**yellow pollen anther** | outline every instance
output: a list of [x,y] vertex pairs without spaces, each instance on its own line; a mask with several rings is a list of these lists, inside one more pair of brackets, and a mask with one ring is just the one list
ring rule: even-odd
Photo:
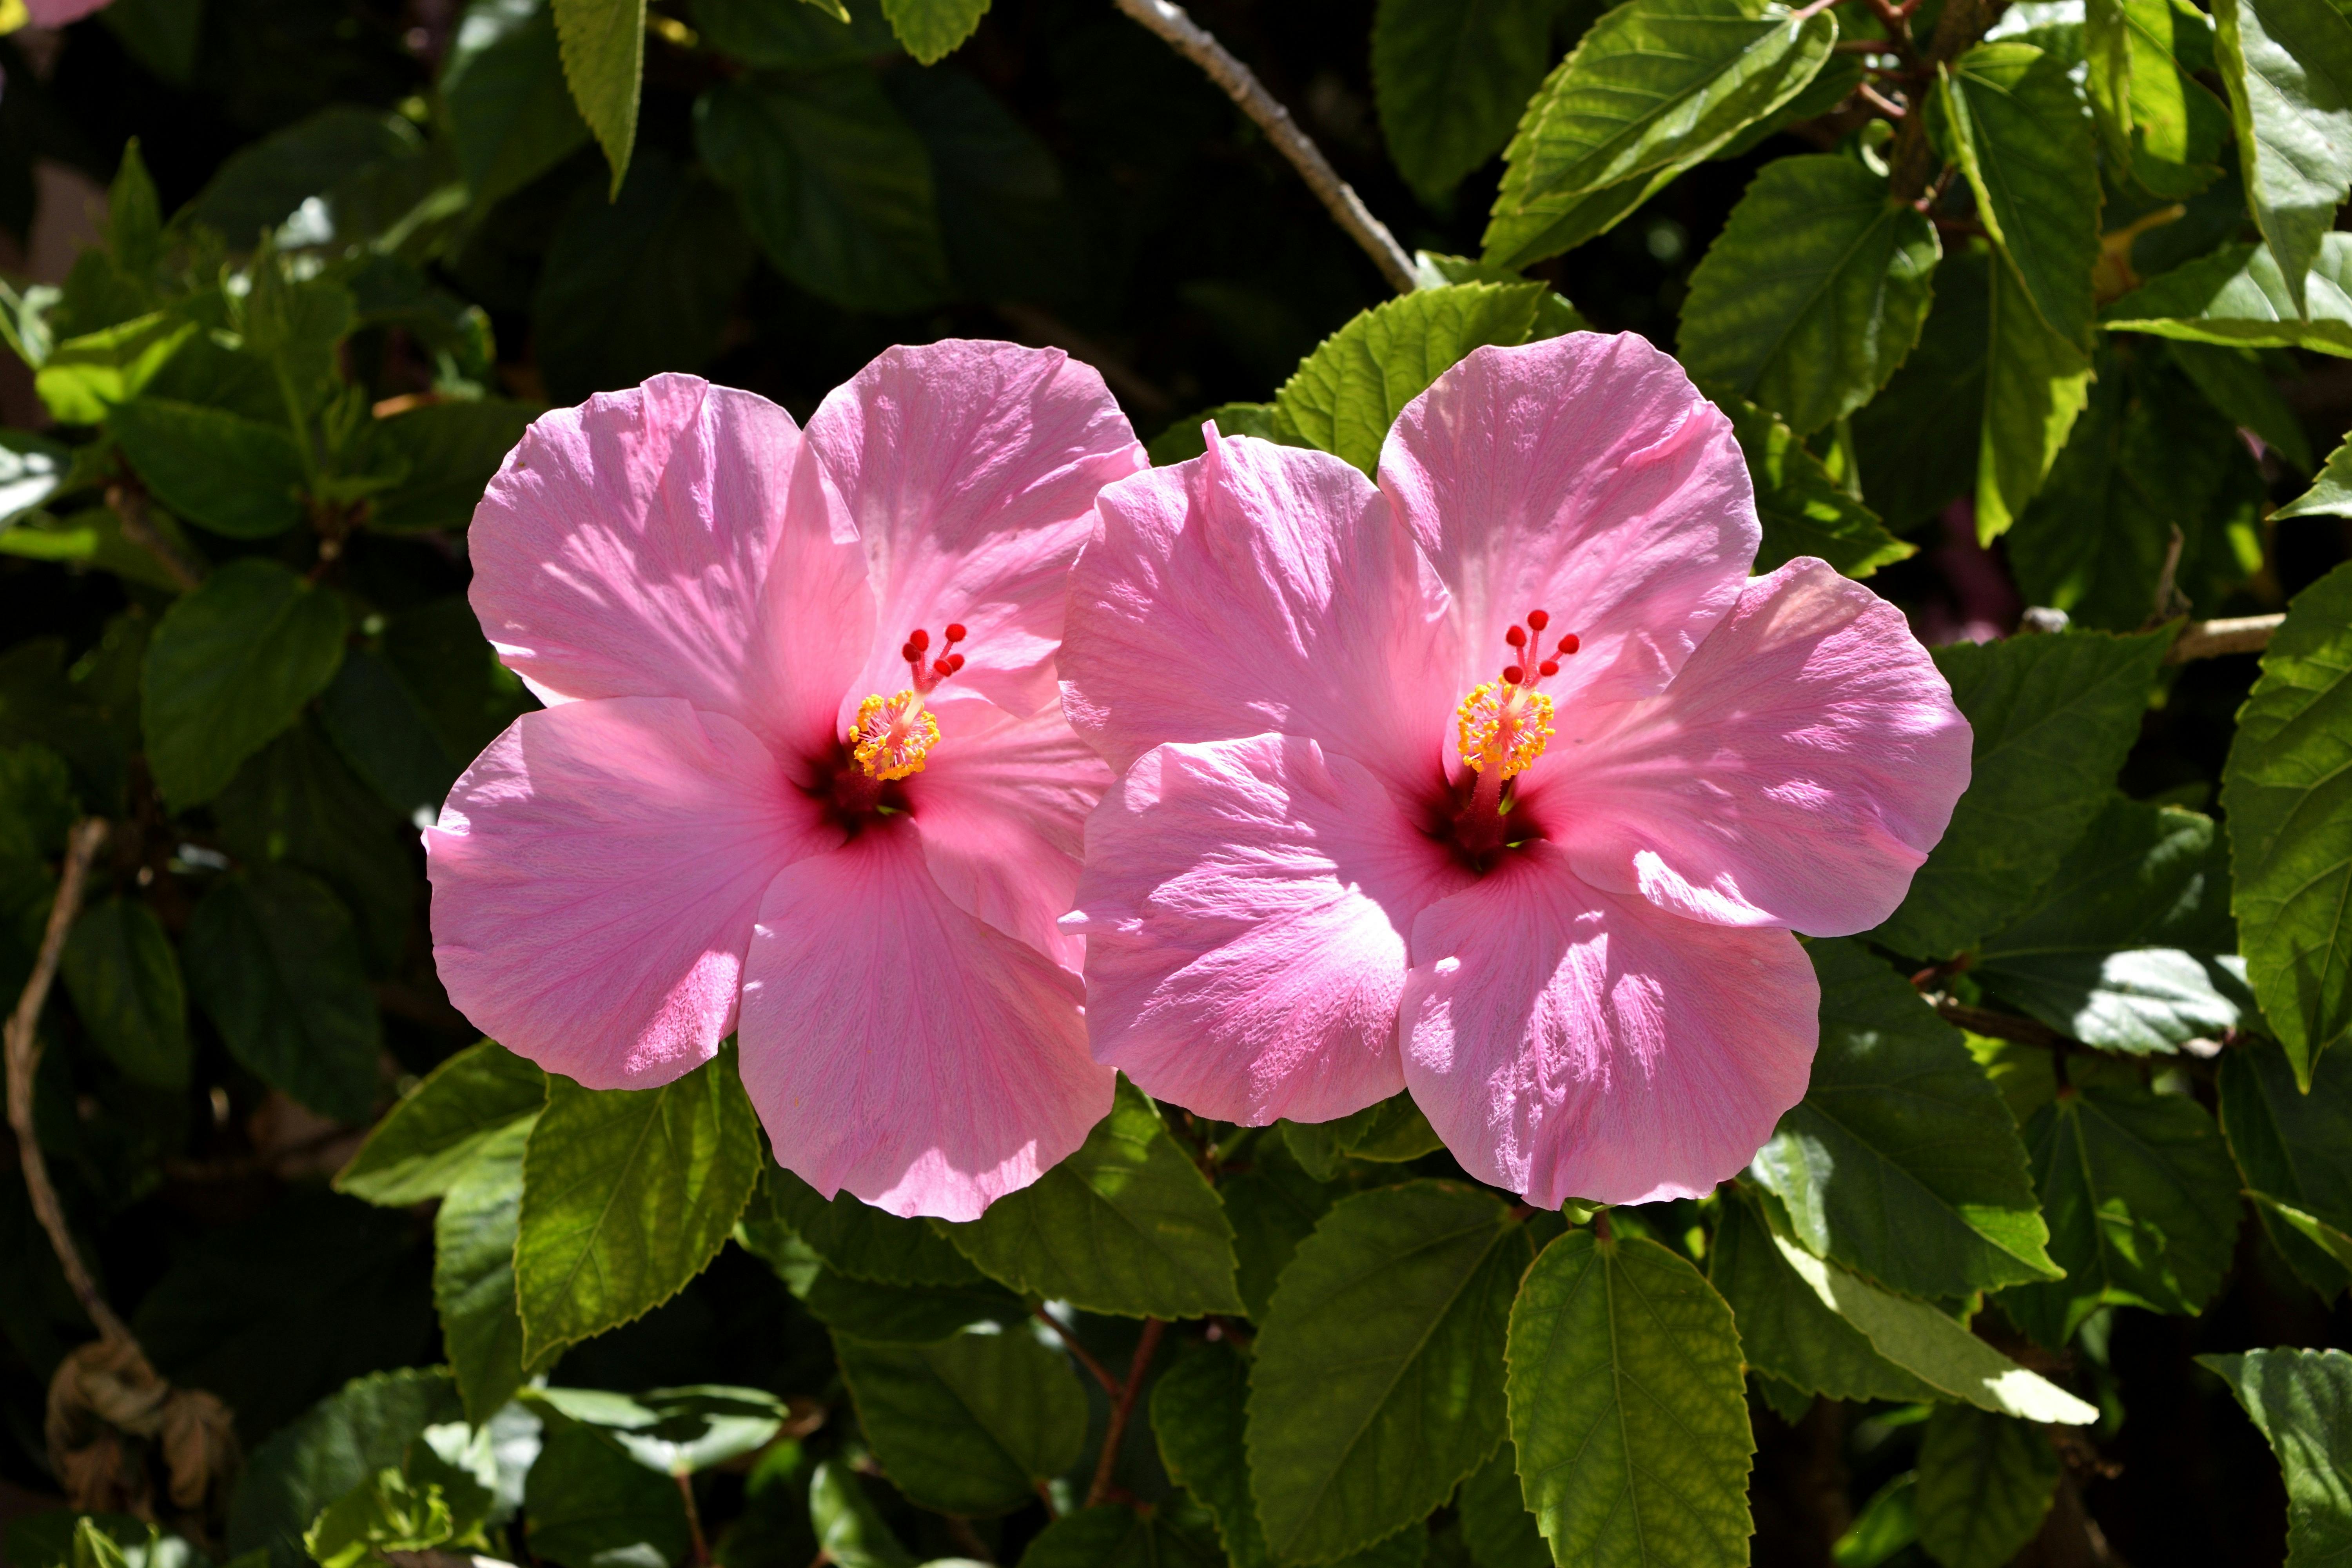
[[1463,760],[1472,770],[1483,772],[1489,764],[1500,763],[1500,778],[1507,780],[1525,771],[1544,753],[1552,732],[1554,704],[1548,695],[1525,688],[1494,680],[1478,686],[1462,701],[1457,710],[1459,746]]
[[925,709],[919,695],[910,688],[887,698],[876,693],[863,699],[851,729],[850,741],[855,760],[870,777],[885,783],[922,771],[929,750],[940,741],[937,721]]

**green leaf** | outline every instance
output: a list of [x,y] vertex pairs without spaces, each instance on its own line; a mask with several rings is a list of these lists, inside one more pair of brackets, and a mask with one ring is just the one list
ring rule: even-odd
[[420,698],[386,658],[363,646],[348,649],[341,668],[320,699],[319,719],[346,763],[401,817],[418,827],[433,823],[460,770]]
[[[1249,1363],[1227,1341],[1192,1346],[1155,1381],[1150,1415],[1161,1460],[1169,1476],[1205,1507],[1213,1519],[1226,1557],[1235,1568],[1270,1568],[1271,1563],[1244,1458]],[[1337,1561],[1341,1568],[1421,1568],[1429,1540],[1426,1531],[1408,1528]]]
[[1506,153],[1506,171],[1483,242],[1486,260],[1517,268],[1570,247],[1611,226],[1666,179],[1710,156],[1750,123],[1768,117],[1803,89],[1829,58],[1838,29],[1827,12],[1799,22],[1779,5],[1755,11],[1735,0],[1633,0],[1601,17],[1529,101]]
[[672,1479],[638,1463],[608,1435],[584,1424],[551,1423],[540,1456],[529,1470],[524,1502],[529,1517],[531,1554],[566,1568],[664,1568],[683,1559],[691,1542],[681,1494]]
[[500,399],[431,403],[376,422],[372,432],[381,449],[408,463],[405,478],[369,504],[368,524],[377,531],[411,532],[433,529],[461,530],[468,524],[488,484],[535,416],[527,405]]
[[1849,577],[1866,578],[1881,566],[1916,554],[1916,547],[1888,533],[1874,513],[1847,493],[1785,423],[1752,404],[1726,395],[1716,401],[1730,419],[1751,475],[1763,536],[1752,572],[1767,573],[1799,556],[1818,556]]
[[1275,439],[1334,453],[1370,474],[1377,467],[1381,448],[1398,413],[1436,378],[1477,346],[1520,343],[1532,327],[1542,285],[1475,283],[1420,289],[1360,312],[1317,348],[1277,392],[1274,405]]
[[547,1077],[538,1067],[487,1039],[445,1059],[386,1113],[334,1182],[335,1189],[383,1206],[403,1207],[446,1194],[501,1131],[541,1110],[547,1100]]
[[1507,1436],[1490,1459],[1464,1482],[1456,1500],[1463,1542],[1475,1568],[1551,1568],[1552,1558],[1535,1515],[1527,1507],[1517,1468],[1517,1446]]
[[97,1046],[128,1076],[141,1083],[165,1089],[184,1089],[194,1059],[186,1024],[186,994],[176,952],[153,910],[142,900],[115,897],[86,909],[75,922],[62,955],[61,974],[82,1024]]
[[2228,907],[2227,854],[2211,819],[2196,813],[2117,798],[2112,799],[2027,910],[1981,945],[1970,972],[1987,989],[2051,1026],[2096,1047],[2136,1054],[2170,1053],[2188,1042],[2234,1028],[2252,1011]]
[[829,1327],[868,1342],[893,1344],[928,1344],[947,1339],[966,1326],[983,1321],[1012,1325],[1030,1317],[1032,1309],[1023,1298],[992,1283],[960,1286],[902,1287],[877,1284],[820,1267],[803,1296],[810,1312]]
[[1247,1443],[1251,1480],[1271,1557],[1280,1563],[1325,1563],[1358,1551],[1428,1515],[1490,1452],[1504,1430],[1503,1345],[1510,1299],[1532,1250],[1525,1230],[1495,1195],[1456,1183],[1421,1180],[1342,1200],[1327,1214],[1283,1273],[1261,1326],[1251,1379]]
[[810,1482],[809,1503],[811,1521],[824,1552],[842,1568],[914,1568],[916,1561],[882,1520],[853,1469],[839,1460],[824,1460],[816,1465]]
[[2167,629],[2135,637],[2073,632],[1937,648],[1935,659],[1974,731],[1971,781],[1943,838],[1919,870],[1905,902],[1871,937],[1900,953],[1945,958],[1972,946],[2021,911],[2111,795],[2113,780],[2137,733],[2161,658],[2174,633]]
[[71,448],[29,431],[0,431],[0,529],[34,510],[57,494],[73,470],[74,456]]
[[1380,0],[1370,35],[1372,79],[1382,134],[1401,174],[1425,203],[1442,203],[1462,178],[1491,158],[1508,140],[1521,110],[1544,77],[1556,5],[1544,0]]
[[1939,1405],[1927,1422],[1920,1447],[1915,1502],[1919,1544],[1944,1568],[2004,1568],[2037,1533],[2053,1499],[2061,1468],[2058,1453],[2042,1429],[2016,1419],[1963,1405]]
[[337,189],[377,171],[416,157],[424,144],[415,126],[400,114],[338,102],[242,147],[221,163],[212,178],[176,220],[213,227],[238,252],[253,247],[258,236],[277,230],[311,197],[324,198],[331,208]]
[[1121,1078],[1112,1110],[1080,1148],[1026,1188],[997,1199],[978,1220],[939,1228],[983,1272],[1028,1296],[1064,1300],[1088,1311],[1170,1320],[1244,1310],[1236,1288],[1233,1232],[1215,1194],[1168,1131],[1151,1100]]
[[1812,1250],[1906,1294],[1942,1298],[2054,1275],[2022,1148],[2000,1097],[1960,1040],[1905,981],[1855,941],[1815,941],[1808,948],[1822,985],[1821,1039],[1806,1098],[1786,1114],[1752,1166],[1758,1179],[1786,1204],[1795,1233]]
[[232,1499],[226,1541],[232,1556],[267,1549],[272,1568],[295,1568],[309,1561],[300,1541],[320,1511],[384,1468],[399,1467],[409,1446],[430,1426],[463,1417],[448,1373],[436,1368],[384,1372],[355,1379],[276,1433],[254,1451]]
[[1197,1509],[1186,1509],[1179,1500],[1142,1510],[1114,1504],[1100,1504],[1064,1515],[1034,1537],[1019,1560],[1020,1568],[1223,1568],[1225,1559],[1217,1550],[1213,1528]]
[[1217,1192],[1234,1234],[1234,1250],[1238,1262],[1237,1287],[1252,1321],[1262,1321],[1279,1278],[1297,1249],[1334,1202],[1347,1194],[1346,1186],[1318,1181],[1301,1166],[1284,1139],[1262,1134],[1251,1147],[1245,1169],[1221,1174]]
[[1989,255],[1963,246],[1945,256],[1935,275],[1935,299],[1916,346],[1879,395],[1851,417],[1864,498],[1895,531],[1908,531],[1974,486],[1980,450],[1990,342]]
[[2325,1296],[2334,1296],[2347,1270],[2352,1272],[2352,1236],[2302,1210],[2258,1191],[2246,1194],[2252,1199],[2269,1236],[2274,1239],[2283,1235],[2290,1236],[2323,1256],[2326,1274],[2297,1265],[2290,1256],[2290,1266]]
[[2352,1437],[2352,1357],[2339,1350],[2258,1349],[2242,1355],[2201,1355],[2198,1362],[2221,1377],[2280,1458],[2288,1498],[2287,1568],[2313,1568],[2343,1561],[2352,1548],[2352,1457],[2346,1446]]
[[919,64],[935,64],[969,38],[988,9],[989,0],[879,0],[880,7],[898,40]]
[[2213,1119],[2192,1100],[2119,1084],[2073,1089],[2038,1110],[2026,1131],[2052,1237],[2051,1253],[2068,1272],[2062,1281],[2015,1287],[2000,1298],[2011,1319],[2046,1346],[2060,1347],[2092,1311],[2105,1304],[2140,1306],[2160,1312],[2195,1316],[2217,1289],[2229,1263],[2240,1217],[2239,1182]]
[[141,397],[111,410],[107,422],[125,458],[159,500],[184,519],[230,537],[257,539],[279,533],[303,521],[301,494],[304,474],[300,454],[286,431],[218,408]]
[[789,1412],[784,1401],[763,1390],[714,1384],[657,1390],[634,1396],[593,1389],[545,1388],[533,1390],[525,1396],[534,1407],[600,1428],[639,1465],[673,1479],[686,1477],[758,1451],[775,1437]]
[[2311,489],[2294,500],[2271,513],[2273,521],[2301,517],[2326,515],[2352,518],[2352,439],[2348,439],[2332,452]]
[[2229,100],[2249,205],[2286,282],[2288,295],[2302,314],[2304,280],[2352,186],[2352,16],[2335,0],[2220,0],[2215,6],[2217,63]]
[[946,69],[887,71],[882,77],[885,91],[921,140],[931,163],[939,226],[953,278],[963,292],[981,299],[1059,303],[1082,297],[1087,286],[1087,247],[1073,241],[1082,221],[1073,194],[1049,148],[971,75],[951,67]]
[[892,103],[871,69],[857,64],[807,76],[744,78],[709,91],[697,103],[696,142],[709,169],[739,195],[745,224],[761,249],[787,278],[829,301],[853,310],[904,311],[936,303],[949,291],[946,260],[937,212],[930,157],[919,135]]
[[699,170],[682,167],[656,144],[639,150],[617,201],[608,202],[602,191],[583,187],[558,222],[531,300],[532,342],[554,402],[575,401],[596,390],[633,385],[658,371],[698,369],[716,351],[753,259],[751,243],[726,190]]
[[245,763],[213,805],[221,842],[230,854],[248,864],[286,863],[311,872],[324,879],[353,913],[374,973],[394,971],[408,949],[417,891],[412,829],[401,823],[350,771],[315,725],[299,722]]
[[547,1075],[547,1104],[529,1140],[515,1263],[526,1363],[636,1318],[681,1290],[723,1247],[760,1174],[761,1155],[757,1120],[736,1074],[732,1046],[723,1046],[716,1058],[667,1086],[645,1090],[589,1090],[557,1074]]
[[646,0],[550,0],[558,36],[563,76],[581,115],[604,153],[612,171],[611,194],[617,200],[630,164],[637,129],[646,17]]
[[1557,1562],[1565,1564],[1666,1564],[1745,1568],[1752,1523],[1746,1495],[1754,1443],[1748,1419],[1738,1334],[1725,1301],[1687,1261],[1654,1241],[1575,1232],[1556,1241],[1538,1257],[1509,1315],[1509,1406],[1524,1493]]
[[38,743],[0,747],[0,854],[26,860],[45,860],[62,854],[78,811],[69,766],[53,749]]
[[184,935],[183,956],[193,997],[217,1026],[232,1056],[262,1079],[322,1115],[351,1124],[365,1124],[375,1101],[383,1026],[368,984],[352,919],[331,889],[303,871],[266,864],[223,877],[197,903]]
[[760,1191],[775,1215],[833,1268],[854,1279],[903,1286],[982,1286],[988,1280],[945,1237],[920,1219],[903,1218],[865,1204],[845,1191],[826,1201],[797,1175],[770,1163],[763,1173]]
[[1785,1262],[1753,1195],[1737,1187],[1739,1195],[1726,1203],[1709,1249],[1709,1279],[1729,1303],[1739,1329],[1742,1352],[1748,1365],[1801,1392],[1843,1400],[1934,1400],[1938,1392],[1878,1354],[1865,1335],[1825,1303]]
[[1852,1273],[1813,1256],[1775,1230],[1770,1239],[1785,1263],[1823,1304],[1864,1333],[1878,1354],[1951,1398],[2027,1421],[2087,1426],[2099,1419],[2098,1409],[2016,1364],[1935,1305],[1885,1291]]
[[1831,1561],[1837,1568],[1878,1568],[1917,1542],[1918,1531],[1916,1510],[1916,1472],[1905,1472],[1880,1488],[1856,1515],[1853,1523],[1832,1546]]
[[1987,542],[2006,531],[2041,489],[2088,395],[2093,366],[2086,353],[2044,321],[2014,268],[1997,256],[1989,268],[1988,339],[1984,400],[1975,495],[1979,542]]
[[1351,1158],[1388,1163],[1411,1161],[1442,1147],[1442,1142],[1409,1094],[1403,1091],[1357,1112],[1328,1121],[1306,1124],[1282,1120],[1276,1124],[1286,1151],[1313,1181],[1328,1182],[1338,1175],[1345,1161]]
[[[2129,142],[2122,153],[2134,179],[2151,194],[2174,200],[2194,195],[2220,174],[2215,163],[2231,125],[2227,109],[2196,77],[2211,67],[2213,25],[2210,17],[2194,7],[2165,0],[2109,0],[2098,9],[2119,21],[2127,65],[2125,81]],[[2104,49],[2091,59],[2092,96],[2099,102],[2103,72],[2114,92],[2114,57]]]
[[511,1398],[530,1373],[544,1370],[544,1363],[527,1368],[522,1359],[522,1327],[516,1302],[514,1260],[525,1147],[534,1115],[505,1122],[472,1145],[472,1157],[458,1170],[435,1215],[434,1294],[447,1357],[470,1422],[479,1426]]
[[170,312],[155,312],[59,342],[35,372],[35,389],[52,416],[64,425],[96,425],[106,419],[110,412],[135,397],[197,331],[196,323]]
[[[2316,1064],[2305,1093],[2285,1052],[2273,1043],[2263,1042],[2226,1052],[2220,1075],[2220,1120],[2231,1154],[2247,1187],[2270,1204],[2293,1209],[2339,1233],[2352,1231],[2352,1059],[2339,1055]],[[2352,1272],[2321,1247],[2315,1247],[2303,1227],[2273,1222],[2284,1215],[2266,1207],[2261,1216],[2273,1242],[2300,1276],[2324,1295],[2333,1296],[2352,1283]]]
[[2076,625],[2129,631],[2147,623],[2176,528],[2186,546],[2177,563],[2176,586],[2210,603],[2248,574],[2234,555],[2233,529],[2253,533],[2263,481],[2229,421],[2214,413],[2163,357],[2103,344],[2086,412],[2075,425],[2050,475],[2009,536],[2009,555],[2021,589],[2032,603],[2065,609]]
[[226,785],[242,762],[294,722],[303,706],[331,682],[342,656],[346,622],[341,602],[272,562],[248,557],[217,570],[196,590],[174,603],[159,622],[144,663],[142,710],[150,764],[165,799],[176,809],[206,801]]
[[1927,218],[1889,196],[1887,182],[1848,156],[1827,154],[1778,159],[1762,167],[1693,274],[1681,313],[1680,358],[1701,384],[1718,384],[1783,416],[1798,435],[1806,435],[1868,404],[1910,352],[1928,314],[1932,275],[1941,251]]
[[752,68],[807,71],[868,61],[898,54],[898,41],[878,5],[861,5],[853,13],[838,0],[810,0],[805,4],[777,4],[772,0],[698,0],[693,14],[702,37],[714,47]]
[[2092,271],[2099,257],[2099,174],[2088,106],[2065,61],[2024,42],[1979,44],[1953,63],[1932,100],[1931,125],[1948,143],[1975,195],[1979,216],[2048,327],[2068,344],[2088,349],[2094,309]]
[[2255,351],[2175,340],[2166,344],[2166,357],[2189,378],[2210,405],[2234,425],[2252,431],[2298,472],[2310,473],[2315,465],[2299,415],[2288,404]]
[[2131,97],[2133,61],[2133,32],[2126,18],[2126,0],[2087,0],[2083,20],[2082,37],[2085,67],[2084,92],[2095,121],[2105,157],[2125,168],[2130,167],[2134,122]]
[[1029,1327],[978,1324],[937,1345],[878,1345],[835,1334],[842,1373],[856,1400],[861,1426],[892,1482],[918,1505],[969,1518],[1006,1512],[1034,1500],[1036,1487],[1076,1462],[1087,1437],[1087,1399],[1066,1354],[1041,1342]]
[[187,87],[193,75],[203,16],[203,6],[186,0],[116,0],[100,16],[138,63],[160,79],[177,87]]
[[572,101],[565,81],[553,13],[542,0],[488,0],[467,9],[443,65],[439,85],[458,166],[477,206],[484,208],[530,184],[590,139],[591,132]]
[[2294,290],[2268,247],[2257,245],[2232,245],[2176,268],[2104,308],[2100,324],[2110,331],[2134,331],[2180,340],[2254,347],[2300,348],[2352,357],[2352,234],[2331,233],[2321,236],[2311,272]]
[[2352,1031],[2352,564],[2344,564],[2296,595],[2262,658],[2262,675],[2242,708],[2224,773],[2223,805],[2229,821],[2235,891],[2233,901],[2252,984],[2269,1024],[2306,1086],[2321,1053]]

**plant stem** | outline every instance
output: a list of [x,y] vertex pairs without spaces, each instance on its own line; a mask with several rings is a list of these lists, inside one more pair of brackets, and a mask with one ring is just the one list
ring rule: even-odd
[[2283,613],[2255,616],[2189,622],[2165,656],[2165,662],[2177,664],[2204,658],[2260,651],[2266,647],[2285,617]]
[[106,821],[93,817],[76,824],[69,835],[60,881],[32,973],[5,1028],[5,1047],[8,1122],[16,1137],[31,1203],[77,1298],[104,1340],[134,1343],[128,1328],[105,1301],[73,1240],[37,1136],[33,1090],[41,1051],[36,1026],[58,966],[64,944],[81,904],[90,865],[108,833]]
[[1418,287],[1412,260],[1389,229],[1377,218],[1250,69],[1171,0],[1115,0],[1118,9],[1198,65],[1258,125],[1295,167],[1339,225],[1367,252],[1388,282],[1401,293],[1411,293]]
[[134,482],[110,484],[105,493],[106,504],[117,516],[123,536],[149,552],[183,591],[193,591],[202,584],[205,574],[202,567],[157,529],[147,512],[145,492]]
[[1123,1385],[1115,1397],[1098,1462],[1085,1502],[1089,1508],[1107,1500],[1123,1434],[1140,1393],[1146,1373],[1166,1325],[1160,1319],[1146,1318]]
[[1070,1352],[1115,1401],[1119,1396],[1119,1385],[1096,1358],[1060,1323],[1041,1307],[1034,1309],[1034,1315],[1055,1331]]
[[709,1568],[711,1560],[700,1521],[690,1475],[676,1474],[674,1478],[681,1496],[690,1537],[691,1560],[697,1568]]

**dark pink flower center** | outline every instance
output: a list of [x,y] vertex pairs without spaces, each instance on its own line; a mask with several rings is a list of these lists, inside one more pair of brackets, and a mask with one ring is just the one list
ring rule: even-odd
[[1482,683],[1465,698],[1456,710],[1458,745],[1465,773],[1453,782],[1450,836],[1465,856],[1480,864],[1496,849],[1528,833],[1516,832],[1507,819],[1516,800],[1507,797],[1507,785],[1543,754],[1552,731],[1553,701],[1538,688],[1559,670],[1559,658],[1575,656],[1581,644],[1575,633],[1561,636],[1549,657],[1542,652],[1542,637],[1549,626],[1549,615],[1538,607],[1507,628],[1504,638],[1510,650],[1497,680]]

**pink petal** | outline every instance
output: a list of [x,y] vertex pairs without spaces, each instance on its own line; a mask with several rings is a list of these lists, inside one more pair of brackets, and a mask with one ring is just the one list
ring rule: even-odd
[[1846,935],[1879,925],[1902,900],[1916,869],[1942,835],[1970,773],[1971,733],[1944,679],[1895,607],[1818,561],[1801,557],[1748,586],[1664,693],[1636,701],[1563,710],[1551,750],[1569,758],[1525,799],[1584,880],[1618,893],[1639,893],[1679,915],[1727,924],[1790,926],[1814,935]]
[[550,703],[595,697],[667,696],[736,719],[790,758],[830,744],[840,699],[873,638],[863,556],[822,529],[788,538],[786,498],[802,438],[789,415],[764,399],[683,374],[663,374],[629,392],[598,395],[578,407],[553,411],[535,422],[488,488],[467,536],[475,575],[469,597],[499,656]]
[[26,0],[26,8],[31,25],[43,27],[58,28],[104,9],[110,0]]
[[1086,932],[1088,1022],[1097,1058],[1122,1069],[1149,1093],[1208,1116],[1257,1125],[1283,1117],[1315,1122],[1347,1114],[1395,1094],[1402,1086],[1394,1026],[1407,967],[1406,934],[1418,912],[1469,878],[1407,817],[1370,770],[1305,738],[1264,734],[1248,740],[1156,747],[1129,769],[1087,825],[1087,861],[1072,924]]
[[1382,450],[1380,482],[1426,551],[1454,600],[1464,661],[1452,674],[1457,693],[1496,676],[1506,661],[1505,630],[1535,608],[1549,613],[1548,644],[1573,632],[1582,647],[1544,687],[1557,701],[1633,698],[1660,690],[1736,597],[1761,537],[1748,469],[1727,417],[1699,395],[1675,362],[1638,337],[1579,332],[1521,347],[1481,347],[1448,371],[1402,412]]
[[1234,739],[1272,731],[1316,739],[1411,792],[1441,783],[1445,734],[1457,700],[1443,590],[1381,496],[1352,466],[1332,456],[1243,437],[1216,437],[1202,458],[1137,474],[1102,492],[1099,528],[1071,576],[1071,624],[1062,657],[1066,706],[1075,724],[1119,768],[1157,743]]
[[436,827],[425,830],[436,964],[453,1002],[474,1025],[511,1049],[593,1089],[666,1083],[709,1058],[735,1023],[740,976],[761,893],[786,864],[839,841],[758,740],[736,721],[671,699],[625,698],[571,703],[523,716],[488,748],[454,786]]
[[798,862],[774,879],[759,909],[739,1037],[742,1077],[780,1162],[828,1196],[841,1189],[896,1214],[968,1221],[1005,1194],[1025,1186],[1076,1148],[1110,1107],[1115,1075],[1087,1058],[1078,980],[1031,947],[968,915],[933,881],[913,835],[886,827],[864,833],[836,852]]
[[1083,962],[1084,941],[1055,923],[1071,906],[1078,885],[1085,821],[1112,779],[1110,772],[1053,706],[1019,719],[977,698],[933,705],[942,733],[923,771],[907,779],[907,793],[929,870],[952,901],[967,912],[1034,947],[1074,973]]
[[1744,1166],[1805,1089],[1817,1037],[1818,984],[1803,949],[1789,932],[1693,923],[1580,882],[1559,851],[1540,842],[1423,915],[1412,933],[1415,963],[1403,1003],[1404,1072],[1414,1099],[1466,1172],[1550,1209],[1571,1198],[1622,1205],[1701,1195]]
[[[887,350],[822,403],[804,436],[823,471],[824,509],[833,538],[862,540],[880,611],[873,643],[841,712],[845,725],[862,694],[906,688],[908,668],[898,653],[911,630],[927,630],[936,655],[947,622],[967,626],[966,665],[954,680],[1016,713],[1032,712],[1054,700],[1053,655],[1061,637],[1068,568],[1091,527],[1094,498],[1102,486],[1146,465],[1143,449],[1096,370],[1059,352],[999,342],[953,340]],[[795,491],[795,513],[816,514]]]

